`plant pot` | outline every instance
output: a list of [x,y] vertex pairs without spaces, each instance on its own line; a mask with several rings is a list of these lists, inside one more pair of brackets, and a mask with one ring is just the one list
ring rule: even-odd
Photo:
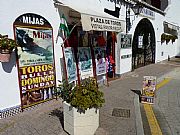
[[77,109],[73,107],[69,104],[65,102],[63,102],[64,120],[64,130],[70,134],[71,135],[94,135],[95,132],[99,126],[99,109],[92,108],[85,111],[85,113],[81,113],[77,112]]
[[0,49],[0,61],[3,62],[9,62],[11,54],[11,51],[6,49]]

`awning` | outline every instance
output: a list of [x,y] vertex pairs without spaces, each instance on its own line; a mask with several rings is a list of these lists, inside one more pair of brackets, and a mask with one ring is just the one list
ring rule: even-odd
[[179,26],[177,26],[166,22],[164,23],[168,25],[167,26],[171,29],[178,31],[179,30]]
[[179,28],[180,27],[173,24],[169,23],[165,21],[163,22],[164,28],[164,32],[172,35],[176,35],[177,37],[179,29]]
[[[74,14],[74,17],[78,18],[78,14],[74,13],[76,12],[73,13],[73,11],[80,13],[81,22],[83,30],[86,31],[94,30],[99,31],[109,31],[120,32],[124,31],[125,25],[125,21],[114,17],[108,14],[103,11],[103,8],[98,7],[95,3],[93,9],[91,6],[86,6],[88,5],[87,3],[85,8],[85,6],[82,6],[79,2],[79,5],[71,2],[67,3],[61,1],[61,4],[58,5],[63,8],[64,7],[69,9],[70,10],[65,13],[70,12],[67,14],[71,13],[71,16],[69,17],[73,17]],[[83,2],[82,0],[81,2]],[[86,2],[85,0],[84,2]]]

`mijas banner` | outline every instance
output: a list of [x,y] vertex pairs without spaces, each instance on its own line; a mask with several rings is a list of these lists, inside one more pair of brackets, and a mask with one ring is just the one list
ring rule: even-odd
[[77,80],[77,75],[76,64],[74,56],[73,48],[69,47],[65,48],[64,49],[64,55],[66,68],[67,74],[67,78],[69,83],[70,83]]
[[141,100],[142,103],[146,103],[153,104],[154,102],[155,93],[156,87],[156,77],[154,76],[144,76],[143,79],[143,86]]
[[79,63],[77,64],[79,64],[80,74],[80,78],[83,79],[90,77],[93,77],[93,71],[92,60],[91,51],[89,47],[79,47],[78,50],[78,59]]
[[29,14],[24,14],[19,17],[15,20],[14,25],[15,37],[17,42],[20,46],[17,51],[18,53],[18,63],[19,81],[19,85],[21,93],[21,100],[23,108],[27,107],[52,98],[52,90],[55,85],[55,72],[54,61],[53,38],[53,33],[52,28],[48,21],[44,18],[41,16],[35,14],[27,13]]

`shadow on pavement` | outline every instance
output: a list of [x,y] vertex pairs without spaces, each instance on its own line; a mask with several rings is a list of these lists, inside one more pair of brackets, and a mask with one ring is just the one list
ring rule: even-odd
[[59,120],[64,130],[64,124],[63,111],[58,109],[54,109],[56,110],[52,110],[52,113],[51,111],[49,115],[58,117]]
[[139,102],[141,102],[141,90],[134,90],[132,89],[130,90],[139,96]]

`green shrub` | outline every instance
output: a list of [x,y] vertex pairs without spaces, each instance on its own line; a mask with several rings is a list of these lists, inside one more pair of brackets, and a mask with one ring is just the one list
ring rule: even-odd
[[73,87],[72,85],[67,83],[67,81],[64,81],[62,85],[63,87],[62,92],[61,90],[61,95],[62,99],[68,103],[72,106],[78,109],[79,112],[85,112],[85,110],[92,108],[98,108],[102,107],[102,106],[105,101],[106,100],[102,97],[104,96],[103,92],[99,91],[99,89],[98,85],[96,81],[96,79],[92,78],[85,78],[87,79],[83,80],[81,84]]
[[67,80],[63,80],[62,83],[63,84],[60,84],[58,88],[57,87],[56,91],[58,94],[63,100],[64,101],[66,101],[67,103],[71,103],[70,102],[72,99],[71,100],[72,96],[72,91],[73,85],[69,83],[68,82]]
[[11,51],[15,48],[19,46],[18,45],[14,39],[12,39],[8,38],[7,34],[6,36],[2,36],[0,33],[0,49],[6,49]]

